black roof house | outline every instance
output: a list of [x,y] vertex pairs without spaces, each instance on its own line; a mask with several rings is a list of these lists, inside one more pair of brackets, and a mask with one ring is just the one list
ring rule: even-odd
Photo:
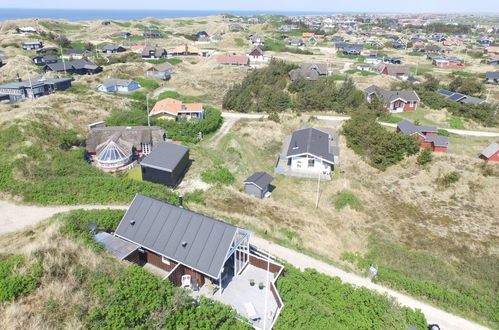
[[330,147],[330,142],[331,138],[329,134],[321,130],[313,128],[305,128],[293,132],[289,145],[286,156],[290,157],[307,154],[320,158],[329,163],[334,164],[335,160],[334,161],[335,152],[337,155],[337,151]]
[[261,199],[265,197],[266,193],[269,191],[269,187],[270,183],[274,180],[274,177],[265,172],[256,172],[253,174],[244,181],[245,187],[245,192],[256,197]]
[[116,236],[138,245],[217,280],[220,276],[227,256],[239,228],[235,226],[175,205],[156,199],[139,194],[137,194],[122,219],[115,232]]
[[141,168],[143,180],[167,185],[174,188],[180,180],[186,169],[189,163],[189,149],[184,146],[164,141],[158,144],[141,162]]
[[94,74],[98,73],[102,71],[102,67],[98,66],[91,62],[84,60],[76,60],[72,61],[67,61],[52,63],[45,65],[43,69],[45,72],[50,71],[62,72],[66,72],[69,74],[81,74],[79,75],[88,74]]

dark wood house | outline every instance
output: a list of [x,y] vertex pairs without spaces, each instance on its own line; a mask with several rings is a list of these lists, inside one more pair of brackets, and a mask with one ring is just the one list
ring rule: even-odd
[[184,146],[164,141],[156,146],[149,155],[146,156],[141,162],[141,168],[143,180],[155,183],[164,184],[171,187],[176,187],[187,168],[189,163],[189,149]]

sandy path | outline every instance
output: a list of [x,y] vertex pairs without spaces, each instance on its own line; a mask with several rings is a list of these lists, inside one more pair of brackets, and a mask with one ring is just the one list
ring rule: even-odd
[[27,226],[35,224],[42,220],[49,218],[55,214],[76,209],[105,209],[109,208],[116,209],[125,209],[129,206],[109,205],[89,205],[67,206],[52,206],[48,207],[30,206],[17,204],[7,201],[0,201],[0,234],[2,234],[19,230]]
[[[431,305],[417,300],[411,297],[371,282],[369,279],[350,273],[326,263],[285,247],[271,243],[270,246],[270,254],[287,261],[299,269],[313,268],[322,273],[332,276],[337,276],[344,282],[358,286],[362,286],[386,295],[393,297],[402,305],[419,309],[425,314],[427,321],[431,324],[438,324],[442,330],[457,329],[487,329],[487,328],[473,322],[449,313],[435,307]],[[250,243],[254,245],[264,250],[269,250],[269,245],[268,241],[259,237],[253,236]]]
[[[401,304],[413,308],[418,308],[423,312],[430,323],[438,323],[442,329],[488,329],[480,325],[444,311],[430,305],[377,284],[373,283],[366,278],[342,270],[326,263],[285,247],[271,243],[270,248],[270,253],[284,260],[301,269],[308,268],[314,268],[318,271],[331,276],[338,276],[342,281],[356,285],[365,287],[393,297]],[[65,206],[54,206],[46,207],[19,205],[9,201],[0,201],[0,234],[16,231],[50,217],[54,214],[76,209],[126,209],[128,206],[114,205],[87,205]],[[268,250],[269,245],[267,241],[259,237],[253,236],[251,243],[257,246],[261,249]]]
[[[479,131],[463,130],[446,128],[447,131],[455,134],[462,135],[472,136],[487,137],[499,137],[499,132]],[[229,118],[233,120],[237,118],[243,118],[254,119],[265,118],[268,116],[265,114],[253,114],[237,113],[233,113],[223,112],[222,115],[225,118]],[[320,115],[316,116],[319,120],[339,121],[351,119],[349,116],[335,116]],[[380,122],[379,123],[384,126],[395,127],[398,125],[390,123]],[[228,132],[222,133],[224,134]]]

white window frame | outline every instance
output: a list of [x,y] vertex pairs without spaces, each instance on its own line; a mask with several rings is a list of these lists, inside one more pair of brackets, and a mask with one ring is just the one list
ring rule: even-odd
[[161,260],[162,262],[163,263],[168,265],[172,264],[171,263],[169,259],[164,257],[163,255]]

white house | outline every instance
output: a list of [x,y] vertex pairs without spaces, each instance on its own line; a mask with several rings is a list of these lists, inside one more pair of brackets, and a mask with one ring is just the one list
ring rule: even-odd
[[267,59],[264,55],[262,50],[258,47],[257,47],[247,54],[247,57],[249,57],[250,61],[255,62],[266,62],[267,60]]
[[329,179],[334,166],[339,162],[339,150],[337,146],[338,140],[337,134],[331,131],[313,128],[307,128],[294,131],[292,135],[287,137],[277,163],[275,171],[278,174],[283,174],[293,176],[317,178],[319,176],[324,179]]

